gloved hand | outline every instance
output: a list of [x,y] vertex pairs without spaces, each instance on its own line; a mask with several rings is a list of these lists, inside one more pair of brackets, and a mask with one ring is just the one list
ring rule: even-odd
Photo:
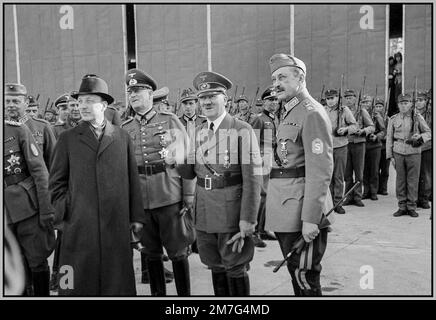
[[378,140],[378,136],[374,134],[369,134],[371,135],[367,138],[372,142],[376,142]]
[[54,213],[47,213],[41,214],[40,212],[39,217],[39,222],[41,226],[42,227],[47,229],[52,228],[53,228],[54,218]]
[[411,142],[412,147],[415,147],[416,148],[421,146],[424,142],[422,137],[417,138],[419,139],[412,139]]

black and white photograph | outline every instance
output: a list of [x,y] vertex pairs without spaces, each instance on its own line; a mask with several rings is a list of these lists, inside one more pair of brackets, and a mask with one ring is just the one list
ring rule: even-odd
[[[432,116],[434,2],[365,2],[160,2],[27,2],[2,1],[3,89],[2,127],[3,139],[2,300],[112,299],[153,300],[169,299],[160,313],[184,319],[217,315],[269,315],[268,301],[280,300],[408,298],[430,300],[434,298],[433,225],[433,149]],[[194,303],[205,298],[217,303],[224,297],[230,304],[209,304],[207,308],[178,306],[179,302]],[[233,299],[243,299],[244,304],[231,304]]]

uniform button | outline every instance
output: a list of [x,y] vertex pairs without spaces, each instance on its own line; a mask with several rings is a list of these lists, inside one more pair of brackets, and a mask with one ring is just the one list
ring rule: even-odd
[[143,143],[147,142],[145,141],[147,140],[142,140]]
[[146,149],[146,146],[143,146],[143,149]]
[[280,175],[284,174],[282,173],[284,172],[280,171]]
[[146,152],[145,154],[144,152],[144,156],[147,156]]
[[148,161],[143,161],[146,163],[148,163]]

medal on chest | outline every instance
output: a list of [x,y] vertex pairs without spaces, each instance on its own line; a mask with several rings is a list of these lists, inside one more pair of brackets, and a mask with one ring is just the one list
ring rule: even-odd
[[283,164],[287,164],[288,162],[287,156],[288,152],[286,147],[287,143],[287,141],[282,141],[280,142],[281,146],[280,151],[283,159],[282,162]]

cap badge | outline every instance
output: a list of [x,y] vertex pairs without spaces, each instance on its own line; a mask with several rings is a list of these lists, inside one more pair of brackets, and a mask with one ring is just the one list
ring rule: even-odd
[[202,90],[209,89],[210,87],[211,86],[207,83],[203,83],[199,85],[199,88]]
[[199,77],[203,80],[201,81],[205,81],[205,80],[207,77],[207,75],[203,75]]
[[130,77],[132,77],[137,73],[134,72],[127,75]]
[[137,80],[135,79],[130,79],[129,81],[129,85],[133,85],[137,84]]

